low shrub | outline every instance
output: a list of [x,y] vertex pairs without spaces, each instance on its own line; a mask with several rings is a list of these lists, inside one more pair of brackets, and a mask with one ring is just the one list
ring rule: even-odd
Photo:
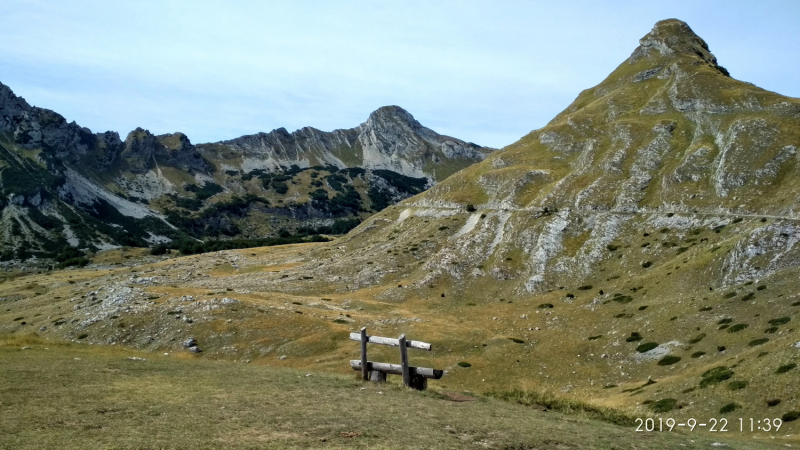
[[694,344],[699,343],[702,339],[706,337],[706,334],[704,333],[701,333],[688,341],[690,344]]
[[800,412],[796,411],[791,411],[784,414],[783,414],[781,418],[783,422],[789,422],[797,420],[800,416]]
[[681,360],[681,357],[677,356],[669,355],[658,361],[657,365],[662,366],[673,365]]
[[638,332],[632,332],[630,336],[627,339],[626,337],[626,342],[634,342],[642,340],[642,337],[640,333]]
[[650,404],[650,408],[656,413],[663,413],[668,412],[674,409],[677,404],[677,400],[673,398],[666,398],[654,402]]
[[735,403],[729,403],[721,408],[720,411],[721,414],[724,414],[732,412],[740,408],[740,405],[739,405]]
[[705,387],[718,384],[722,382],[731,378],[734,374],[734,372],[728,368],[723,366],[718,366],[703,373],[701,377],[700,387]]
[[647,342],[649,343],[644,343],[636,347],[636,351],[640,353],[643,353],[651,350],[657,347],[660,344],[653,342]]
[[735,333],[743,330],[747,328],[749,325],[745,323],[742,323],[731,326],[728,330],[729,333]]
[[740,380],[736,380],[738,381],[733,381],[728,384],[727,388],[732,391],[739,390],[743,389],[747,387],[749,383],[748,381]]
[[777,318],[769,320],[768,323],[773,326],[778,326],[783,325],[787,323],[791,320],[790,317],[788,317],[784,316],[784,317]]

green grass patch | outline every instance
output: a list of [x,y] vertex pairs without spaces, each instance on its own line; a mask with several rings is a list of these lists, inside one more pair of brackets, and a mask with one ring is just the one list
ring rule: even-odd
[[748,343],[748,346],[753,347],[757,346],[762,345],[769,341],[769,339],[767,338],[759,338],[753,340]]

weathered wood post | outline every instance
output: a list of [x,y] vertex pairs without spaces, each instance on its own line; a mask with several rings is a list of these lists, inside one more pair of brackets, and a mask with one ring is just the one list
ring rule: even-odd
[[408,388],[411,384],[411,379],[409,369],[407,352],[406,339],[405,334],[401,334],[398,339],[399,343],[401,361],[403,383]]
[[362,327],[360,331],[360,335],[361,341],[360,340],[361,348],[361,361],[362,377],[363,381],[367,381],[369,378],[369,370],[367,356],[367,346],[368,340],[366,331],[366,327]]
[[417,374],[415,374],[412,378],[410,387],[416,390],[423,391],[427,389],[427,378]]

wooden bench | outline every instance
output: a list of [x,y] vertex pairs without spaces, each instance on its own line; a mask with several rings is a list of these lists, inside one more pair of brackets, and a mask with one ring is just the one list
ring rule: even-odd
[[[427,379],[440,379],[446,371],[436,369],[408,366],[407,348],[412,348],[431,351],[432,347],[430,343],[405,339],[405,333],[396,339],[376,336],[367,336],[365,327],[358,333],[350,333],[350,340],[361,342],[361,360],[350,360],[351,369],[362,372],[362,379],[366,381],[385,382],[387,374],[401,375],[405,386],[418,390],[427,390]],[[399,347],[401,364],[393,364],[367,361],[367,343],[378,344]]]

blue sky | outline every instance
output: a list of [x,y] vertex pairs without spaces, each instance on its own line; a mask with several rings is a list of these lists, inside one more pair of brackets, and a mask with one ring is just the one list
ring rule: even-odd
[[792,97],[800,97],[800,1],[557,1],[285,1],[31,1],[5,0],[0,4],[0,80],[33,105],[51,109],[95,131],[114,130],[124,136],[138,125],[158,134],[183,130],[194,143],[217,141],[282,127],[291,131],[307,125],[326,130],[354,127],[380,106],[394,104],[409,110],[421,123],[441,133],[488,146],[501,147],[544,125],[583,90],[598,83],[630,54],[657,20],[675,17],[688,23],[734,77]]

